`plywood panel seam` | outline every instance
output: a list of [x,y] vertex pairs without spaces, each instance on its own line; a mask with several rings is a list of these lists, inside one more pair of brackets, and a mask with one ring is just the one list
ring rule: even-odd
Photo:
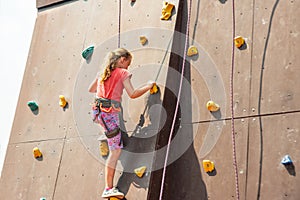
[[[250,115],[235,117],[233,118],[236,120],[242,119],[246,119],[260,117],[264,117],[273,116],[282,115],[298,113],[300,112],[300,110],[293,110],[291,111],[276,112],[270,113],[266,113],[258,115],[259,114]],[[199,124],[212,122],[223,121],[223,120],[228,121],[232,119],[230,118],[224,118],[220,119],[216,119],[206,120],[202,120],[197,122],[185,123],[181,123],[182,125],[193,124]]]
[[[56,175],[55,182],[53,192],[52,199],[54,199],[56,190],[59,177],[61,166],[63,155],[65,144],[66,140],[66,136],[67,134],[66,134],[63,140],[62,148],[59,160],[57,172],[57,177]],[[67,133],[67,131],[65,132]]]

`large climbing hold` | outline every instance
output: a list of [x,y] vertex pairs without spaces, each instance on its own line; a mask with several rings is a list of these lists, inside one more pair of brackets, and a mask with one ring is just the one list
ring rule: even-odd
[[281,162],[283,165],[287,165],[292,164],[292,160],[290,156],[289,155],[285,155],[281,161]]
[[27,104],[31,110],[32,111],[36,111],[38,108],[38,104],[34,101],[29,101]]
[[93,53],[94,49],[94,46],[91,46],[87,48],[82,52],[82,57],[87,60],[90,58]]
[[144,174],[147,168],[145,167],[147,166],[141,166],[143,167],[136,168],[134,171],[137,176],[141,178]]
[[220,108],[220,106],[216,103],[210,100],[210,101],[207,102],[206,106],[209,111],[214,112],[218,111]]
[[191,46],[188,48],[187,55],[188,56],[193,56],[198,54],[198,50],[195,46]]
[[163,20],[167,20],[171,17],[172,11],[174,7],[174,4],[164,1],[163,4],[162,12],[162,16],[160,18]]
[[202,164],[203,164],[204,171],[208,173],[212,172],[212,170],[213,172],[215,168],[214,164],[215,163],[209,160],[203,160]]
[[238,48],[242,47],[242,46],[245,42],[244,38],[240,36],[238,36],[234,38],[234,42],[236,47]]

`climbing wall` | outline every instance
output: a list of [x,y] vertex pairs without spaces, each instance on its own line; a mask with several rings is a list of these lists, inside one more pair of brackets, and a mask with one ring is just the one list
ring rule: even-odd
[[[225,98],[220,94],[215,94],[208,89],[213,86],[208,82],[204,85],[196,81],[192,81],[193,87],[202,91],[198,102],[200,106],[200,120],[194,147],[198,152],[199,163],[204,159],[209,159],[215,163],[216,171],[208,174],[203,171],[203,179],[206,184],[207,196],[212,199],[232,199],[236,198],[235,176],[239,177],[239,191],[241,199],[298,199],[300,195],[298,189],[300,181],[296,174],[299,168],[299,151],[297,147],[299,142],[299,106],[297,102],[300,96],[299,90],[300,82],[296,77],[300,74],[300,62],[295,55],[300,52],[297,42],[300,40],[298,35],[300,26],[296,21],[299,14],[299,2],[274,0],[266,2],[249,1],[237,2],[235,6],[236,24],[236,35],[240,35],[245,38],[246,45],[240,49],[236,48],[234,59],[235,65],[233,77],[234,86],[232,94],[230,94],[230,86],[232,27],[232,1],[216,1],[212,2],[206,1],[193,2],[192,25],[198,20],[198,25],[194,26],[196,34],[194,39],[211,55],[217,69],[214,73],[206,74],[206,69],[211,66],[203,66],[202,79],[208,74],[213,81],[220,73],[224,88]],[[230,116],[230,98],[233,94],[233,104],[235,119],[236,150],[238,174],[234,173],[233,167],[232,134]],[[215,95],[215,101],[222,104],[219,116],[213,115],[205,110],[205,104],[211,95]],[[280,163],[284,155],[290,155],[295,165],[285,166]],[[219,131],[211,131],[210,126],[218,126]],[[222,119],[222,126],[219,121],[209,122],[205,121],[218,119]],[[192,61],[193,68],[197,68],[196,64]]]
[[[132,80],[134,87],[138,87],[150,80],[156,80],[158,84],[162,86],[161,93],[163,92],[169,57],[168,46],[170,47],[176,16],[177,1],[174,1],[175,8],[170,20],[160,20],[163,5],[161,1],[142,2],[93,0],[87,1],[37,1],[38,12],[29,55],[8,148],[6,160],[1,179],[0,199],[39,199],[43,197],[47,199],[100,199],[104,186],[104,166],[106,158],[100,155],[98,139],[104,132],[97,124],[93,124],[90,114],[90,105],[94,98],[93,94],[88,93],[88,87],[98,72],[103,70],[101,64],[106,53],[118,47],[118,43],[132,52],[134,57],[130,70],[133,74]],[[121,190],[125,192],[128,199],[146,199],[152,163],[152,156],[141,156],[141,153],[136,153],[138,147],[151,149],[155,144],[155,133],[150,139],[138,137],[133,138],[124,150],[117,167],[115,182]],[[130,100],[124,93],[123,102],[127,130],[130,136],[137,123],[140,115],[144,109],[148,94],[136,100]],[[133,173],[134,169],[146,165],[147,170],[143,178],[139,178]],[[90,46],[94,47],[93,55],[88,59],[82,58],[82,52]],[[38,147],[43,154],[43,158],[35,159],[32,152],[34,147]],[[64,108],[59,106],[59,95],[64,95],[69,104]],[[38,103],[39,109],[32,112],[27,104],[30,100]],[[145,125],[152,133],[156,128],[152,127],[147,113]],[[153,117],[158,119],[160,115],[159,103],[152,111],[158,113]],[[144,36],[149,40],[144,46],[140,42],[140,36]],[[161,101],[159,96],[157,102]]]
[[[299,37],[300,25],[296,21],[299,17],[300,6],[298,1],[265,1],[245,0],[234,4],[235,22],[232,17],[233,6],[232,1],[221,0],[211,1],[206,0],[184,1],[172,1],[175,7],[169,20],[161,20],[163,1],[153,1],[89,0],[79,1],[37,0],[38,13],[25,72],[0,183],[0,199],[99,199],[104,187],[104,171],[105,157],[100,156],[98,139],[104,131],[90,120],[90,104],[95,97],[86,90],[100,69],[105,53],[120,46],[130,50],[134,57],[131,67],[133,85],[137,87],[151,80],[155,80],[161,88],[161,94],[153,96],[146,95],[133,101],[124,93],[123,102],[126,125],[130,138],[126,139],[127,144],[118,163],[115,182],[128,199],[158,199],[163,187],[163,199],[238,199],[271,199],[299,199],[300,193],[297,189],[300,185],[299,172],[299,115],[300,60],[295,56],[299,54]],[[163,171],[166,151],[177,100],[180,106],[175,122],[166,171]],[[152,106],[146,113],[146,123],[139,134],[132,134],[149,98]],[[198,48],[198,54],[187,58],[184,66],[183,62],[185,45]],[[236,34],[244,37],[245,43],[241,48],[233,47],[233,26]],[[220,110],[216,112],[207,111],[206,104],[209,99],[220,105]],[[203,160],[209,160],[215,163],[215,169],[207,174],[202,165]],[[134,168],[146,166],[148,171],[139,179],[133,172]],[[89,47],[95,47],[90,59],[84,59],[81,54]],[[59,95],[64,95],[69,104],[65,108],[59,107]],[[40,108],[33,113],[27,105],[28,101],[35,101]],[[37,146],[43,154],[42,158],[34,159],[32,151]],[[289,155],[294,164],[284,165],[280,162],[285,155]],[[178,94],[182,67],[184,71],[180,98]],[[140,36],[144,36],[149,40],[144,46],[140,42]],[[185,34],[189,25],[189,43],[185,44]],[[232,133],[235,139],[236,152],[233,151]],[[237,162],[237,171],[234,170],[234,156]],[[235,68],[231,75],[232,60]]]

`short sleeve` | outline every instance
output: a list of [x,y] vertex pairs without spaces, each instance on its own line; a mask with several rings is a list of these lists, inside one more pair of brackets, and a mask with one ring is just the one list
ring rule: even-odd
[[123,71],[122,69],[122,74],[121,78],[122,82],[128,78],[131,78],[132,76],[132,75],[128,70],[124,69]]

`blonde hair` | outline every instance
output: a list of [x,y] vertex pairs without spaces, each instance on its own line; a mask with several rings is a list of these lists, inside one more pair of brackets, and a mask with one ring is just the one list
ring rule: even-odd
[[132,58],[132,54],[127,50],[123,48],[118,48],[113,51],[109,52],[106,56],[105,61],[103,66],[104,68],[104,70],[101,76],[101,83],[103,83],[111,76],[111,72],[116,68],[119,66],[117,66],[117,62],[121,57],[125,57],[126,59],[130,59]]

